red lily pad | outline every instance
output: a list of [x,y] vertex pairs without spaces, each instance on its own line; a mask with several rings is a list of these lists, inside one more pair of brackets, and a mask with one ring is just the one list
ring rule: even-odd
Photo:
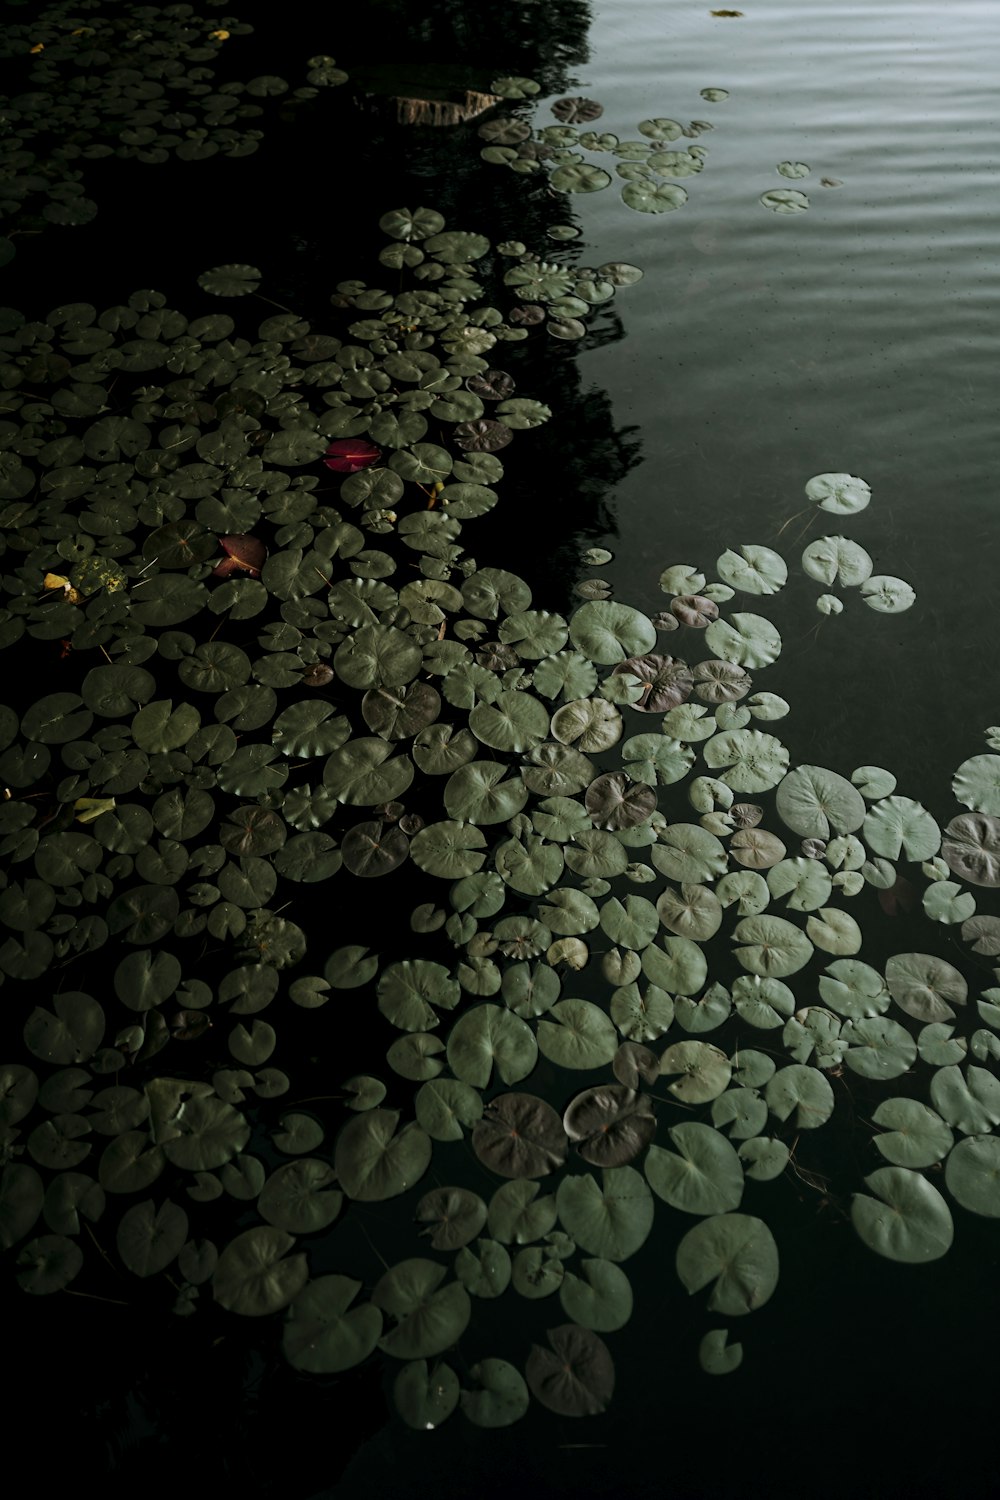
[[218,540],[226,556],[213,570],[213,576],[225,577],[242,572],[257,578],[268,554],[266,545],[258,538],[248,534],[226,534],[220,536]]
[[369,467],[377,462],[381,455],[381,450],[368,439],[361,437],[333,440],[324,453],[323,464],[336,472],[352,474]]

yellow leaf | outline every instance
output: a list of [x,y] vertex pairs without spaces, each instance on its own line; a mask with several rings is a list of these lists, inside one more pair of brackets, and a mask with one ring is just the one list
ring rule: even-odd
[[210,33],[211,38],[223,41],[230,37],[230,33],[228,30],[220,29]]
[[113,810],[116,805],[115,798],[96,798],[82,797],[75,800],[76,821],[83,823],[93,822],[104,813]]
[[66,577],[52,573],[46,573],[43,582],[45,589],[63,589],[66,601],[77,605],[81,602],[82,596]]
[[29,48],[30,54],[37,54],[44,51],[44,44],[39,43]]

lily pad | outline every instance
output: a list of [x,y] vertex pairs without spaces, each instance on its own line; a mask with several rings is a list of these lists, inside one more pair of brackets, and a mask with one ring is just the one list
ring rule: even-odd
[[654,1145],[649,1148],[644,1164],[646,1177],[656,1194],[673,1207],[687,1213],[709,1215],[727,1212],[738,1208],[742,1198],[744,1182],[743,1171],[735,1149],[719,1131],[695,1121],[687,1121],[671,1128],[668,1134],[676,1150],[672,1153]]
[[559,1217],[566,1231],[583,1249],[600,1258],[618,1262],[629,1258],[645,1241],[652,1227],[654,1208],[652,1196],[644,1180],[633,1167],[623,1166],[603,1170],[601,1186],[592,1175],[575,1175],[564,1178],[556,1195]]
[[677,1273],[684,1287],[691,1294],[714,1282],[708,1305],[710,1311],[735,1316],[746,1314],[765,1304],[773,1293],[778,1279],[778,1252],[772,1233],[760,1219],[745,1214],[725,1213],[702,1221],[686,1233],[677,1250]]
[[283,1353],[293,1367],[314,1374],[333,1374],[358,1365],[374,1351],[383,1325],[381,1311],[368,1301],[352,1306],[363,1284],[344,1275],[330,1274],[311,1281],[299,1294],[287,1311],[282,1341]]
[[889,1259],[906,1263],[921,1264],[940,1258],[951,1247],[954,1231],[951,1214],[942,1195],[916,1171],[892,1165],[877,1169],[864,1180],[874,1196],[857,1193],[852,1201],[851,1216],[855,1229],[870,1249]]
[[572,1323],[546,1330],[550,1348],[533,1346],[526,1365],[526,1378],[532,1393],[541,1404],[561,1416],[586,1416],[600,1414],[609,1405],[614,1389],[614,1365],[607,1347],[595,1332]]
[[[498,1096],[487,1105],[483,1120],[475,1127],[472,1137],[473,1148],[484,1165],[503,1176],[513,1178],[533,1178],[546,1175],[563,1164],[567,1148],[566,1135],[557,1113],[549,1104],[533,1095],[510,1093]],[[500,1239],[516,1237],[503,1232],[507,1219],[502,1223],[490,1205],[490,1231]],[[534,1197],[533,1193],[525,1199],[518,1198],[524,1207]]]

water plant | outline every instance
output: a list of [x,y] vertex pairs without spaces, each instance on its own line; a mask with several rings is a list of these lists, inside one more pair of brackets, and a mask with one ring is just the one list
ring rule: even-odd
[[244,81],[226,76],[229,53],[253,27],[230,15],[217,22],[199,16],[191,5],[119,5],[109,12],[57,0],[23,21],[4,24],[0,59],[22,67],[23,85],[19,92],[0,98],[0,164],[6,233],[0,240],[0,266],[15,254],[14,236],[51,227],[89,224],[99,210],[85,183],[88,163],[109,158],[158,165],[170,160],[199,161],[219,156],[241,158],[256,152],[269,98],[300,106],[324,89],[345,83],[348,75],[328,56],[312,56],[306,65],[306,82],[294,88],[277,75],[261,74]]
[[[633,1314],[627,1263],[655,1230],[658,1202],[692,1219],[671,1250],[678,1280],[719,1323],[763,1307],[778,1287],[780,1247],[763,1217],[743,1209],[747,1186],[802,1173],[845,1084],[869,1092],[874,1167],[855,1183],[850,1217],[864,1244],[890,1260],[923,1264],[947,1253],[958,1210],[997,1218],[1000,990],[978,985],[980,964],[1000,952],[1000,918],[978,909],[982,891],[1000,885],[1000,736],[958,768],[952,790],[962,808],[945,827],[882,768],[798,765],[773,728],[790,710],[757,676],[781,656],[782,635],[759,609],[788,583],[788,563],[773,546],[745,542],[722,551],[713,572],[669,561],[658,578],[667,607],[650,617],[599,586],[568,616],[545,609],[522,577],[468,556],[465,529],[497,505],[504,447],[552,415],[494,360],[564,313],[579,320],[641,274],[618,261],[590,271],[447,226],[435,209],[386,212],[381,266],[411,278],[399,291],[342,281],[328,326],[270,313],[248,337],[225,312],[188,317],[148,290],[102,312],[85,303],[4,318],[0,479],[7,566],[0,644],[30,653],[60,685],[1,717],[3,984],[25,1007],[21,1054],[0,1068],[0,1239],[29,1295],[97,1285],[108,1258],[195,1318],[205,1298],[236,1316],[282,1319],[284,1356],[301,1371],[330,1374],[382,1356],[396,1364],[395,1405],[411,1427],[435,1427],[460,1406],[473,1424],[507,1425],[534,1399],[561,1416],[599,1413],[614,1394],[613,1336]],[[296,1050],[281,1040],[350,1007],[384,1030],[384,1067],[338,1073],[325,1098],[295,1097]],[[350,905],[371,878],[420,890],[405,936],[376,949],[293,916],[312,890]],[[800,564],[832,601],[898,612],[916,597],[847,536],[810,540]],[[448,1352],[476,1338],[476,1305],[501,1297],[539,1303],[536,1339],[477,1354],[461,1381]],[[868,953],[864,942],[906,880],[928,923],[921,951]],[[846,523],[872,500],[866,481],[840,471],[803,478],[808,507]],[[397,1201],[392,1263],[351,1274],[367,1205]],[[706,1330],[699,1359],[713,1375],[737,1370],[743,1354],[727,1323]],[[207,295],[254,298],[261,272],[228,264],[201,276]],[[978,1025],[960,1025],[973,981]],[[507,317],[486,295],[518,297]]]

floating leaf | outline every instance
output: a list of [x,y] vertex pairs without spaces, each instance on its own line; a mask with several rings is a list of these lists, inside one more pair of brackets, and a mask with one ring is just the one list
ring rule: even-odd
[[526,1077],[534,1067],[537,1056],[535,1037],[526,1024],[508,1010],[492,1004],[483,1004],[465,1012],[452,1027],[448,1039],[448,1063],[460,1080],[479,1088],[488,1086],[494,1065],[505,1083],[513,1084]]
[[654,1208],[652,1196],[644,1180],[633,1167],[623,1166],[602,1171],[602,1186],[591,1174],[565,1177],[558,1188],[557,1201],[559,1217],[567,1233],[586,1251],[601,1258],[618,1262],[627,1259],[645,1242],[652,1226]]
[[758,595],[769,595],[778,592],[787,580],[787,567],[779,554],[767,547],[753,544],[744,544],[738,553],[729,549],[717,559],[717,569],[720,577],[733,588]]
[[212,1279],[214,1299],[230,1311],[249,1316],[261,1316],[278,1311],[294,1300],[302,1290],[308,1278],[307,1258],[303,1254],[287,1255],[295,1241],[292,1235],[271,1226],[257,1226],[236,1236],[222,1251]]
[[915,590],[906,581],[889,575],[871,575],[861,586],[862,597],[867,605],[878,612],[894,614],[902,612],[911,607],[916,598]]
[[614,1365],[607,1347],[597,1334],[576,1324],[568,1324],[547,1330],[550,1349],[533,1346],[526,1365],[526,1378],[532,1393],[544,1406],[562,1416],[580,1416],[595,1415],[605,1410],[610,1402],[614,1387]]
[[949,1191],[959,1204],[970,1211],[989,1218],[1000,1218],[1000,1141],[993,1135],[970,1136],[956,1145],[949,1155],[945,1165],[945,1178]]
[[379,1347],[394,1357],[402,1359],[424,1358],[440,1353],[458,1340],[468,1323],[471,1313],[471,1304],[465,1288],[457,1281],[441,1285],[447,1273],[445,1267],[424,1259],[414,1258],[400,1262],[379,1279],[372,1292],[372,1304],[396,1319],[395,1325],[379,1339]]
[[833,830],[839,833],[851,832],[861,827],[867,814],[864,799],[854,786],[838,774],[817,766],[802,765],[789,772],[778,787],[776,798],[777,811],[786,825],[803,838],[829,838]]
[[865,842],[873,852],[888,859],[897,859],[902,851],[911,861],[927,860],[937,853],[941,843],[940,830],[935,820],[919,803],[907,798],[894,795],[880,799],[868,813],[864,821],[863,834]]
[[710,650],[726,661],[745,667],[759,668],[774,663],[781,651],[781,637],[773,625],[761,616],[745,613],[735,613],[728,622],[719,618],[707,627],[705,638]]
[[220,296],[242,296],[256,291],[260,283],[262,274],[256,267],[240,264],[227,264],[202,273],[197,279],[200,286],[209,293]]
[[686,1233],[677,1249],[677,1273],[684,1287],[691,1294],[714,1282],[708,1305],[710,1311],[734,1317],[751,1312],[768,1301],[778,1281],[778,1251],[771,1232],[761,1220],[745,1214],[725,1213],[702,1221]]
[[868,1247],[886,1258],[906,1263],[923,1263],[940,1258],[951,1246],[954,1231],[951,1214],[941,1194],[916,1172],[902,1167],[881,1167],[864,1179],[874,1196],[854,1194],[851,1211],[852,1221],[857,1232]]
[[381,1312],[369,1301],[351,1307],[363,1284],[343,1275],[324,1275],[310,1282],[297,1296],[286,1314],[282,1345],[285,1356],[293,1367],[314,1374],[332,1374],[356,1366],[368,1357],[375,1348],[383,1326]]
[[871,575],[873,566],[872,560],[868,553],[855,542],[842,536],[830,536],[821,538],[809,544],[804,550],[802,556],[802,567],[809,576],[826,585],[838,584],[843,587],[855,587],[864,584]]
[[741,965],[752,973],[767,977],[782,978],[796,972],[807,963],[813,952],[812,944],[799,928],[781,918],[769,916],[752,916],[739,922],[733,932],[734,941],[744,946],[737,948],[736,956]]
[[419,1126],[411,1122],[398,1131],[399,1111],[373,1109],[352,1119],[343,1128],[337,1140],[334,1165],[340,1184],[350,1198],[362,1201],[379,1201],[402,1193],[422,1176],[430,1162],[432,1148],[429,1137]]
[[725,1054],[710,1044],[698,1041],[679,1041],[667,1047],[660,1059],[660,1076],[680,1075],[669,1087],[670,1092],[686,1104],[707,1103],[722,1093],[728,1085],[732,1074],[732,1066]]
[[673,1152],[651,1145],[643,1166],[646,1176],[655,1193],[673,1207],[688,1213],[703,1215],[723,1213],[738,1208],[742,1198],[744,1182],[743,1171],[735,1149],[716,1129],[694,1121],[687,1121],[671,1128],[668,1134],[677,1151]]
[[630,208],[639,212],[658,214],[678,209],[688,200],[688,193],[675,182],[658,182],[641,178],[627,183],[622,191],[622,201]]
[[[547,1175],[563,1164],[567,1148],[566,1137],[557,1112],[548,1104],[532,1094],[500,1094],[488,1105],[483,1119],[473,1130],[472,1143],[477,1155],[486,1166],[503,1176],[513,1178],[531,1178]],[[490,1231],[500,1239],[509,1239],[517,1236],[503,1232],[504,1227],[490,1206]],[[532,1194],[523,1202],[531,1202]]]
[[903,1097],[884,1100],[873,1113],[872,1120],[884,1133],[875,1136],[875,1146],[891,1164],[909,1168],[928,1167],[943,1159],[951,1149],[954,1137],[951,1130],[936,1112],[917,1100]]
[[560,98],[550,108],[557,119],[567,124],[573,124],[592,121],[603,115],[603,106],[596,101],[581,96]]
[[982,813],[958,814],[946,827],[941,845],[941,853],[949,868],[963,879],[978,886],[993,887],[1000,885],[1000,818]]
[[582,1159],[596,1166],[610,1167],[623,1165],[640,1153],[651,1141],[655,1132],[655,1120],[649,1102],[631,1089],[618,1084],[607,1084],[585,1091],[574,1098],[566,1109],[563,1119],[563,1127]]
[[806,194],[798,190],[770,190],[761,194],[759,202],[779,214],[796,214],[806,211],[809,207],[809,201]]
[[1000,815],[1000,756],[981,754],[964,761],[957,769],[951,786],[957,800],[974,811],[992,816]]
[[813,477],[806,483],[805,490],[807,498],[824,510],[841,515],[853,514],[867,507],[871,497],[870,488],[865,481],[845,473],[824,473]]
[[727,1344],[727,1334],[725,1329],[712,1330],[703,1337],[699,1346],[699,1363],[704,1372],[713,1375],[732,1373],[742,1362],[743,1349],[740,1343]]
[[952,1005],[965,1005],[968,991],[966,981],[956,968],[934,955],[918,953],[895,955],[888,960],[886,967],[886,983],[897,1004],[908,1014],[923,1022],[935,1022],[953,1019],[955,1014]]

